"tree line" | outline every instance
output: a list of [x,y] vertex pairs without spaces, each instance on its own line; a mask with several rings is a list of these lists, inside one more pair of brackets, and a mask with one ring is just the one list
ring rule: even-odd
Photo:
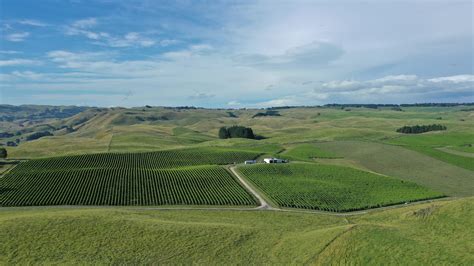
[[417,134],[432,131],[437,131],[444,130],[448,129],[444,126],[439,124],[433,124],[431,125],[425,125],[405,126],[398,129],[396,131],[400,133],[411,134]]
[[248,127],[233,125],[235,126],[227,127],[220,127],[218,135],[220,139],[235,138],[244,138],[255,139],[256,137],[254,134],[252,129]]

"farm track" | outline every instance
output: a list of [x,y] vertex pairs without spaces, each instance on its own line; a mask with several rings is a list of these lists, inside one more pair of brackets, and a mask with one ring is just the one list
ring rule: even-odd
[[275,208],[270,205],[263,197],[262,195],[261,195],[253,188],[247,182],[235,169],[235,166],[232,166],[229,168],[232,173],[247,190],[248,191],[257,199],[260,204],[260,206],[256,208],[259,209],[270,210],[275,209]]
[[413,202],[406,204],[401,204],[369,209],[362,211],[357,211],[341,213],[329,212],[330,211],[308,210],[287,209],[271,207],[267,209],[259,207],[191,207],[157,207],[135,206],[113,206],[73,205],[63,205],[41,206],[4,207],[0,207],[0,212],[5,211],[19,209],[25,210],[26,209],[110,209],[136,210],[145,211],[150,210],[167,211],[171,211],[175,210],[180,211],[198,210],[203,211],[268,211],[283,212],[296,213],[319,214],[337,216],[352,216],[361,215],[384,210],[401,208],[409,206],[419,205],[427,203],[451,200],[458,199],[455,197],[448,197],[444,198]]

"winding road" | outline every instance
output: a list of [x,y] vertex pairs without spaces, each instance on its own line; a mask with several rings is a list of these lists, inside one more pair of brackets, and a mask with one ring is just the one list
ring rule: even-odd
[[252,194],[257,198],[258,202],[259,200],[260,206],[256,208],[258,209],[273,210],[277,210],[277,208],[272,207],[254,188],[250,186],[244,178],[235,170],[235,166],[232,166],[229,168],[233,175],[238,178],[239,182]]

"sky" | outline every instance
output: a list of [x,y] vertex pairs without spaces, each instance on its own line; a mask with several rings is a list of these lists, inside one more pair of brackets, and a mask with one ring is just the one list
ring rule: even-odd
[[335,1],[190,1],[126,0],[0,0],[0,104],[33,104],[107,106],[196,106],[216,108],[241,108],[306,105],[320,105],[330,103],[406,103],[435,102],[474,102],[474,84],[473,1],[391,0]]

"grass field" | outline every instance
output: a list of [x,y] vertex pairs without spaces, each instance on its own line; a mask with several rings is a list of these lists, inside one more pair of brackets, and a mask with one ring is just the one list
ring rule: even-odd
[[238,167],[239,171],[250,180],[273,201],[282,207],[313,209],[341,212],[384,206],[406,202],[441,197],[441,193],[430,190],[413,183],[346,167],[301,163],[290,163],[292,164],[271,165],[263,164]]
[[403,136],[389,140],[388,143],[398,145],[402,145],[405,147],[427,155],[437,159],[463,168],[474,171],[474,157],[466,156],[460,153],[456,154],[446,152],[438,149],[447,146],[464,152],[469,150],[467,149],[467,145],[474,143],[474,134],[470,133],[462,133],[452,132],[444,133],[437,132],[435,133],[422,134],[411,136]]
[[474,233],[472,223],[474,212],[474,198],[457,200],[442,201],[374,212],[358,216],[335,216],[318,214],[242,211],[176,211],[140,210],[117,208],[76,209],[66,208],[0,208],[0,264],[221,264],[332,264],[385,265],[389,264],[404,265],[472,265],[474,261]]
[[335,158],[341,158],[330,152],[320,149],[316,145],[312,144],[298,144],[290,147],[280,155],[288,159],[294,160],[305,161],[314,161],[315,158],[324,158],[328,159]]
[[474,157],[463,156],[463,155],[449,153],[432,147],[418,146],[411,146],[408,148],[421,153],[422,153],[437,159],[469,170],[474,171]]
[[376,172],[414,182],[450,196],[470,196],[474,195],[474,172],[466,169],[444,162],[423,154],[403,147],[378,143],[358,141],[336,141],[332,142],[318,143],[317,146],[324,150],[328,150],[353,162],[363,168]]

